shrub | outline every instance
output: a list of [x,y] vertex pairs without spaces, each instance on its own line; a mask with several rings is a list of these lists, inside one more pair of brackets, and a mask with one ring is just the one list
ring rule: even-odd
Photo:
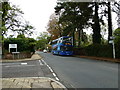
[[87,46],[83,48],[74,48],[74,53],[77,54],[81,55],[92,56],[103,57],[107,57],[112,58],[113,57],[112,46],[113,45],[103,45],[97,44],[94,44]]

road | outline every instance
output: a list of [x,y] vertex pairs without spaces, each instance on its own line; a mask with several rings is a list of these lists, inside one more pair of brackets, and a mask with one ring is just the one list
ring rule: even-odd
[[70,56],[61,56],[53,55],[50,53],[36,52],[38,53],[42,56],[43,56],[45,61],[49,64],[60,79],[63,83],[67,85],[69,83],[72,87],[77,88],[118,88],[118,64],[116,63],[107,62],[103,61],[100,61],[88,59],[79,58]]
[[13,78],[28,77],[47,77],[54,78],[54,77],[48,68],[42,61],[38,60],[34,60],[32,61],[17,62],[5,63],[0,64],[2,65],[2,77],[5,78]]

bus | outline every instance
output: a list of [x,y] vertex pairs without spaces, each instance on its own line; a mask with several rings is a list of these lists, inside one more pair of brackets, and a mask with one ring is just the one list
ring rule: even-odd
[[62,36],[64,37],[61,37],[52,41],[52,49],[51,53],[53,54],[60,55],[73,55],[73,41],[72,37],[66,36]]

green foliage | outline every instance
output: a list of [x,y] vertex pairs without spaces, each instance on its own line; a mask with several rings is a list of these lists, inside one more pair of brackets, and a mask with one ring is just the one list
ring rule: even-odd
[[25,35],[23,34],[21,34],[16,37],[18,38],[25,38]]
[[105,57],[111,57],[112,59],[112,46],[110,45],[105,45],[93,44],[95,45],[90,45],[86,47],[85,46],[85,50],[88,56],[92,56]]
[[120,28],[119,28],[115,30],[114,34],[115,40],[114,39],[115,44],[116,56],[118,58],[120,58]]
[[75,54],[83,55],[90,56],[102,57],[106,57],[111,58],[113,57],[112,46],[113,45],[103,45],[97,44],[94,44],[81,48],[74,49]]
[[50,39],[50,37],[47,32],[42,32],[44,33],[40,33],[40,36],[36,38],[38,39],[36,46],[36,49],[41,49],[42,50],[46,48],[48,43]]
[[74,32],[75,28],[82,30],[88,23],[87,21],[88,21],[92,14],[92,8],[90,7],[89,6],[90,3],[86,2],[82,3],[84,2],[66,2],[62,3],[62,1],[60,4],[59,2],[55,8],[56,11],[54,11],[58,14],[62,14],[60,15],[60,19],[59,23],[65,23],[67,24],[65,28],[64,26],[63,34],[66,35],[70,34],[68,33]]
[[8,38],[4,40],[4,48],[5,50],[9,50],[9,44],[17,44],[18,48],[19,53],[20,52],[24,52],[26,51],[30,52],[34,52],[34,48],[36,44],[36,40],[35,40],[32,38],[25,38],[21,37],[23,38],[19,37],[17,38]]
[[2,36],[6,35],[8,30],[15,32],[17,32],[19,34],[27,34],[31,35],[32,34],[32,30],[34,30],[34,27],[28,23],[28,22],[23,19],[22,14],[24,14],[21,10],[21,9],[16,6],[11,4],[12,3],[6,2],[1,2],[0,4],[2,4],[2,26],[0,28],[2,31]]

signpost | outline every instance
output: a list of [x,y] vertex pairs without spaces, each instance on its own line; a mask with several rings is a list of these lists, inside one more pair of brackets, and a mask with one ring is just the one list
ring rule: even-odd
[[17,53],[17,44],[9,44],[9,53],[11,48],[15,48]]
[[11,48],[15,48],[16,50],[16,52],[12,52],[13,56],[13,60],[15,58],[15,54],[17,54],[19,59],[19,54],[21,52],[17,52],[17,44],[9,44],[9,53]]
[[114,41],[112,41],[116,38],[112,36],[109,38],[112,39],[108,42],[112,44],[113,48],[113,57],[115,60],[115,48]]

